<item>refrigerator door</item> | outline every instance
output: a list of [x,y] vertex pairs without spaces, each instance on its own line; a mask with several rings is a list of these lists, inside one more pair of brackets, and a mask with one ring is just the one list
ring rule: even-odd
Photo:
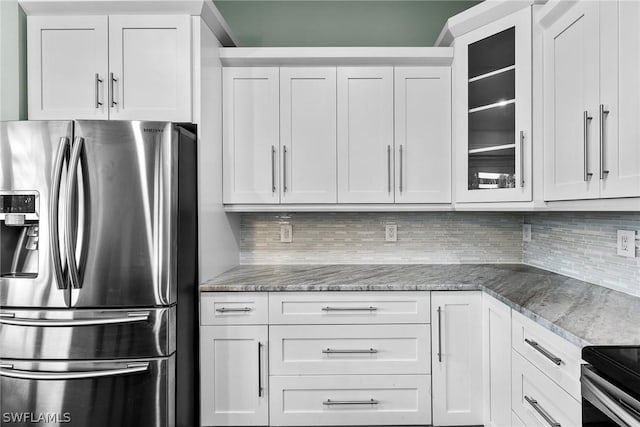
[[77,226],[69,222],[71,230],[66,255],[70,259],[71,297],[73,307],[130,307],[170,305],[176,301],[177,199],[177,140],[172,123],[127,121],[76,121],[75,136],[70,158],[68,209],[72,212],[69,218],[77,220]]
[[0,359],[0,406],[2,410],[2,424],[19,426],[46,425],[88,427],[141,427],[167,427],[175,425],[175,368],[175,355],[167,358],[149,359],[135,359],[116,361],[58,361],[51,362]]
[[72,310],[52,310],[46,311],[0,308],[0,358],[21,359],[71,360],[84,359],[111,359],[167,356],[175,352],[176,348],[175,326],[176,318],[176,305],[167,308],[142,309],[92,310],[88,309]]
[[[9,220],[10,208],[3,206],[0,215],[0,306],[41,307],[68,307],[70,294],[64,277],[66,261],[61,250],[64,231],[62,201],[65,195],[65,180],[68,152],[74,124],[69,121],[15,121],[11,122],[0,122],[0,193],[3,197],[3,205],[13,195],[32,195],[34,199],[34,212],[23,216],[32,227],[23,228],[24,233],[19,233],[20,227],[15,226],[15,219]],[[25,268],[30,273],[24,274]],[[18,214],[17,219],[23,218]]]

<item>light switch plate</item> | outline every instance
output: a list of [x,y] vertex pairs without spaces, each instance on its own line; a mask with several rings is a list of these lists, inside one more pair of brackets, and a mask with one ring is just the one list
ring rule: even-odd
[[285,243],[291,243],[292,241],[292,225],[290,224],[281,224],[280,227],[280,242]]
[[528,242],[532,241],[531,240],[531,224],[523,224],[522,233],[523,231],[523,241]]
[[386,224],[385,227],[385,241],[388,242],[396,242],[397,240],[397,225],[395,224]]
[[635,258],[636,236],[636,232],[632,230],[617,230],[617,253],[619,256]]

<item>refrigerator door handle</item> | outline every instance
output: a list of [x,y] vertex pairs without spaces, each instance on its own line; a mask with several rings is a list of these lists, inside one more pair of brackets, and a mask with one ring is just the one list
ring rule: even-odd
[[89,326],[120,324],[126,324],[149,321],[150,316],[150,312],[130,312],[126,316],[97,318],[73,319],[41,319],[17,318],[11,315],[13,313],[0,313],[0,324],[4,324],[17,326],[38,327],[66,327]]
[[77,289],[82,287],[75,254],[75,249],[73,243],[73,235],[72,230],[74,225],[72,212],[74,207],[74,198],[77,185],[77,171],[79,163],[80,155],[84,141],[83,137],[75,137],[69,164],[68,175],[66,201],[66,228],[65,226],[66,238],[64,239],[65,245],[65,250],[71,283],[72,288]]
[[36,371],[18,370],[8,367],[12,365],[0,365],[0,376],[20,379],[37,380],[68,380],[118,376],[148,372],[149,368],[149,363],[144,363],[133,363],[127,364],[124,368],[104,370],[68,372],[42,371]]
[[[60,196],[60,190],[62,178],[64,161],[67,155],[69,146],[69,138],[61,136],[55,160],[53,180],[50,197],[50,209],[49,213],[50,219],[50,247],[53,260],[54,272],[58,289],[67,289],[68,286],[65,280],[60,249],[60,240],[58,219]],[[66,218],[63,221],[66,227]]]

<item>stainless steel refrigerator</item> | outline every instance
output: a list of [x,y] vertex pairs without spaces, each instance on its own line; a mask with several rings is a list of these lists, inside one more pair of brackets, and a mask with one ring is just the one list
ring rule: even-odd
[[105,427],[194,426],[198,424],[197,345],[197,230],[196,147],[195,126],[159,122],[79,121],[20,121],[0,123],[0,425],[59,425]]

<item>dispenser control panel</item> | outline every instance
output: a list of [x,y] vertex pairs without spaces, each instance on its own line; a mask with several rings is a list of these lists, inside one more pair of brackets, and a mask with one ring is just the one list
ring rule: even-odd
[[0,213],[11,214],[31,214],[36,213],[36,194],[0,194]]

